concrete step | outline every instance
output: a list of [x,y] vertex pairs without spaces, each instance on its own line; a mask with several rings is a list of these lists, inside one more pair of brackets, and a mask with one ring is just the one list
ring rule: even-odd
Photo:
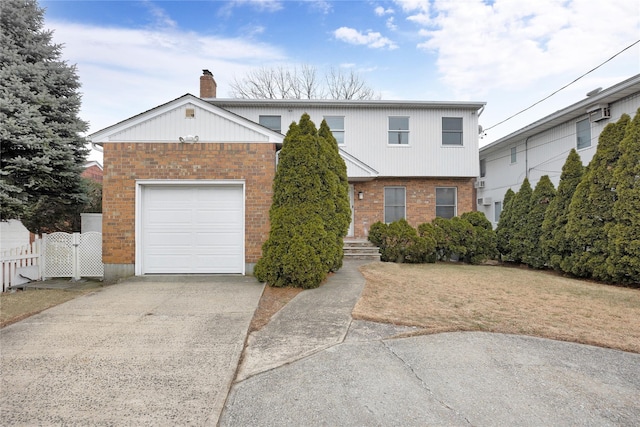
[[344,259],[373,260],[380,260],[379,248],[375,246],[370,242],[366,240],[349,239],[344,241],[343,251],[344,251]]

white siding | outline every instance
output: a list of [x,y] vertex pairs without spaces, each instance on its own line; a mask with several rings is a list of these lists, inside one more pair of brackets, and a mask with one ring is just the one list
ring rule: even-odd
[[[556,188],[559,184],[562,168],[571,149],[576,147],[576,122],[588,117],[586,113],[582,116],[568,121],[543,132],[536,134],[528,139],[516,139],[480,152],[480,159],[485,159],[486,165],[486,176],[477,179],[484,182],[484,188],[478,189],[478,198],[492,198],[491,206],[478,205],[477,209],[485,214],[496,225],[494,218],[494,202],[503,200],[504,195],[510,187],[516,193],[527,175],[528,168],[530,185],[534,188],[543,175],[548,175]],[[598,139],[601,132],[608,123],[614,123],[625,113],[633,118],[640,105],[640,94],[635,94],[610,105],[611,118],[597,122],[591,124],[591,146],[577,151],[584,165],[588,165],[597,150]],[[512,165],[510,151],[513,146],[517,147],[517,162]]]
[[[193,104],[185,104],[153,117],[147,120],[122,130],[109,136],[109,141],[125,142],[129,141],[170,142],[178,142],[179,137],[189,135],[198,136],[200,142],[244,142],[248,141],[257,142],[268,141],[268,137],[239,124],[227,118],[222,117]],[[195,110],[195,116],[191,118],[184,117],[188,108]]]
[[[379,176],[414,176],[469,177],[478,175],[478,123],[475,111],[461,109],[425,108],[358,108],[322,107],[291,107],[287,108],[267,107],[224,106],[224,108],[257,123],[260,115],[281,115],[282,134],[286,133],[291,122],[298,121],[303,113],[308,113],[315,124],[319,126],[324,116],[344,116],[345,144],[341,145],[342,149],[362,162],[379,172]],[[388,116],[409,116],[409,146],[398,146],[388,145]],[[442,117],[463,117],[463,147],[442,146]]]

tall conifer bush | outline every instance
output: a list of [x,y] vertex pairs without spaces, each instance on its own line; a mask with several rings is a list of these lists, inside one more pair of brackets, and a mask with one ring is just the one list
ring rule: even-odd
[[542,234],[540,238],[540,243],[543,255],[549,267],[559,270],[562,260],[571,255],[571,249],[570,244],[566,235],[566,229],[568,218],[569,205],[584,172],[584,168],[579,155],[575,149],[572,149],[569,154],[563,166],[559,184],[556,195],[547,208],[542,226]]
[[609,244],[607,234],[613,220],[613,207],[616,195],[613,189],[613,171],[620,156],[620,144],[624,137],[630,118],[626,113],[615,123],[608,124],[600,134],[597,150],[578,186],[570,203],[566,231],[566,236],[571,246],[571,255],[565,258],[561,263],[562,270],[580,277],[592,277],[599,280],[606,281],[611,279],[607,269],[606,262],[609,252]]
[[505,194],[503,201],[503,207],[496,229],[497,248],[502,257],[503,260],[508,261],[512,260],[511,255],[510,239],[513,232],[513,202],[516,193],[511,189],[509,188]]
[[544,256],[540,242],[540,238],[542,234],[542,226],[546,212],[550,204],[554,200],[556,193],[555,188],[548,175],[544,175],[538,182],[532,194],[530,201],[529,211],[526,217],[525,225],[523,231],[523,243],[524,249],[522,259],[524,263],[534,268],[543,268],[546,264],[546,260]]
[[87,153],[84,140],[79,134],[87,130],[87,123],[78,118],[81,99],[79,92],[80,85],[75,68],[61,59],[62,46],[52,43],[52,31],[44,30],[44,10],[33,0],[2,0],[0,4],[0,214],[1,220],[20,219],[30,231],[38,233],[44,230],[56,231],[53,222],[63,216],[71,217],[79,206],[87,202],[86,189],[83,185],[80,177]]
[[328,210],[324,213],[327,231],[335,237],[335,256],[330,266],[332,271],[336,271],[342,266],[344,239],[348,232],[351,219],[351,210],[349,196],[349,188],[346,165],[339,153],[338,144],[325,120],[322,120],[318,133],[321,144],[321,161],[327,165],[326,170],[323,174],[323,179],[325,191],[324,197],[328,200]]
[[346,195],[348,209],[348,193],[340,193],[340,177],[333,171],[340,170],[338,166],[329,166],[330,160],[337,161],[330,152],[326,138],[319,136],[318,131],[308,115],[304,113],[298,124],[292,123],[284,140],[273,186],[273,200],[269,215],[271,224],[270,234],[262,249],[263,255],[256,265],[254,273],[259,280],[268,282],[271,286],[280,287],[286,286],[312,288],[319,286],[329,272],[341,264],[342,248],[341,236],[345,236],[349,223],[344,224],[344,218],[338,215],[338,207],[345,203],[335,201],[339,194]]
[[527,218],[531,205],[532,189],[528,178],[525,178],[519,190],[513,198],[511,216],[512,214],[513,222],[512,232],[509,240],[510,256],[513,261],[518,263],[522,262],[528,247],[526,243],[527,239]]
[[617,197],[613,205],[613,224],[608,230],[610,249],[609,255],[606,262],[607,272],[614,281],[629,284],[640,284],[640,108],[626,129],[625,135],[620,144],[621,155],[613,172],[612,184]]

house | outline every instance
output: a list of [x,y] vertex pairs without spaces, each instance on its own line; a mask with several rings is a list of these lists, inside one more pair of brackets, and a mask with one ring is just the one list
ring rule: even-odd
[[405,217],[414,227],[437,216],[450,217],[475,209],[474,179],[478,174],[478,114],[485,103],[473,102],[285,100],[216,99],[217,86],[212,74],[206,69],[200,79],[200,98],[188,94],[95,133],[89,138],[104,149],[103,214],[103,257],[106,279],[132,275],[170,273],[250,273],[261,254],[261,246],[269,234],[268,216],[277,156],[289,124],[307,112],[317,126],[325,118],[339,143],[340,152],[347,166],[353,215],[349,237],[366,238],[370,225],[378,221],[390,222]]
[[91,180],[97,183],[102,184],[103,178],[103,167],[99,162],[95,161],[87,161],[84,166],[84,170],[81,175],[83,177]]
[[576,149],[584,165],[590,162],[596,151],[600,133],[608,123],[616,122],[625,113],[633,117],[640,106],[640,73],[605,90],[596,90],[589,93],[585,99],[571,105],[481,148],[479,159],[480,173],[476,182],[477,190],[477,210],[484,213],[496,227],[500,216],[504,196],[509,187],[516,193],[527,176],[533,188],[543,175],[548,175],[557,188],[563,166],[571,149]]

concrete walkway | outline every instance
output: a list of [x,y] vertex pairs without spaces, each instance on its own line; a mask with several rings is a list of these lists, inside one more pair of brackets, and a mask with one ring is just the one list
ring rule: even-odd
[[198,425],[216,425],[239,361],[249,324],[264,288],[251,277],[231,276],[180,277],[172,276],[135,279],[107,287],[48,310],[0,330],[0,404],[2,425]]
[[350,313],[364,286],[364,280],[357,270],[358,263],[349,262],[321,288],[301,293],[279,312],[266,327],[250,336],[242,365],[220,419],[220,426],[297,426],[304,425],[377,426],[472,425],[476,426],[609,425],[640,425],[640,355],[595,347],[529,337],[484,333],[450,333],[408,338],[394,338],[409,328],[351,320]]

